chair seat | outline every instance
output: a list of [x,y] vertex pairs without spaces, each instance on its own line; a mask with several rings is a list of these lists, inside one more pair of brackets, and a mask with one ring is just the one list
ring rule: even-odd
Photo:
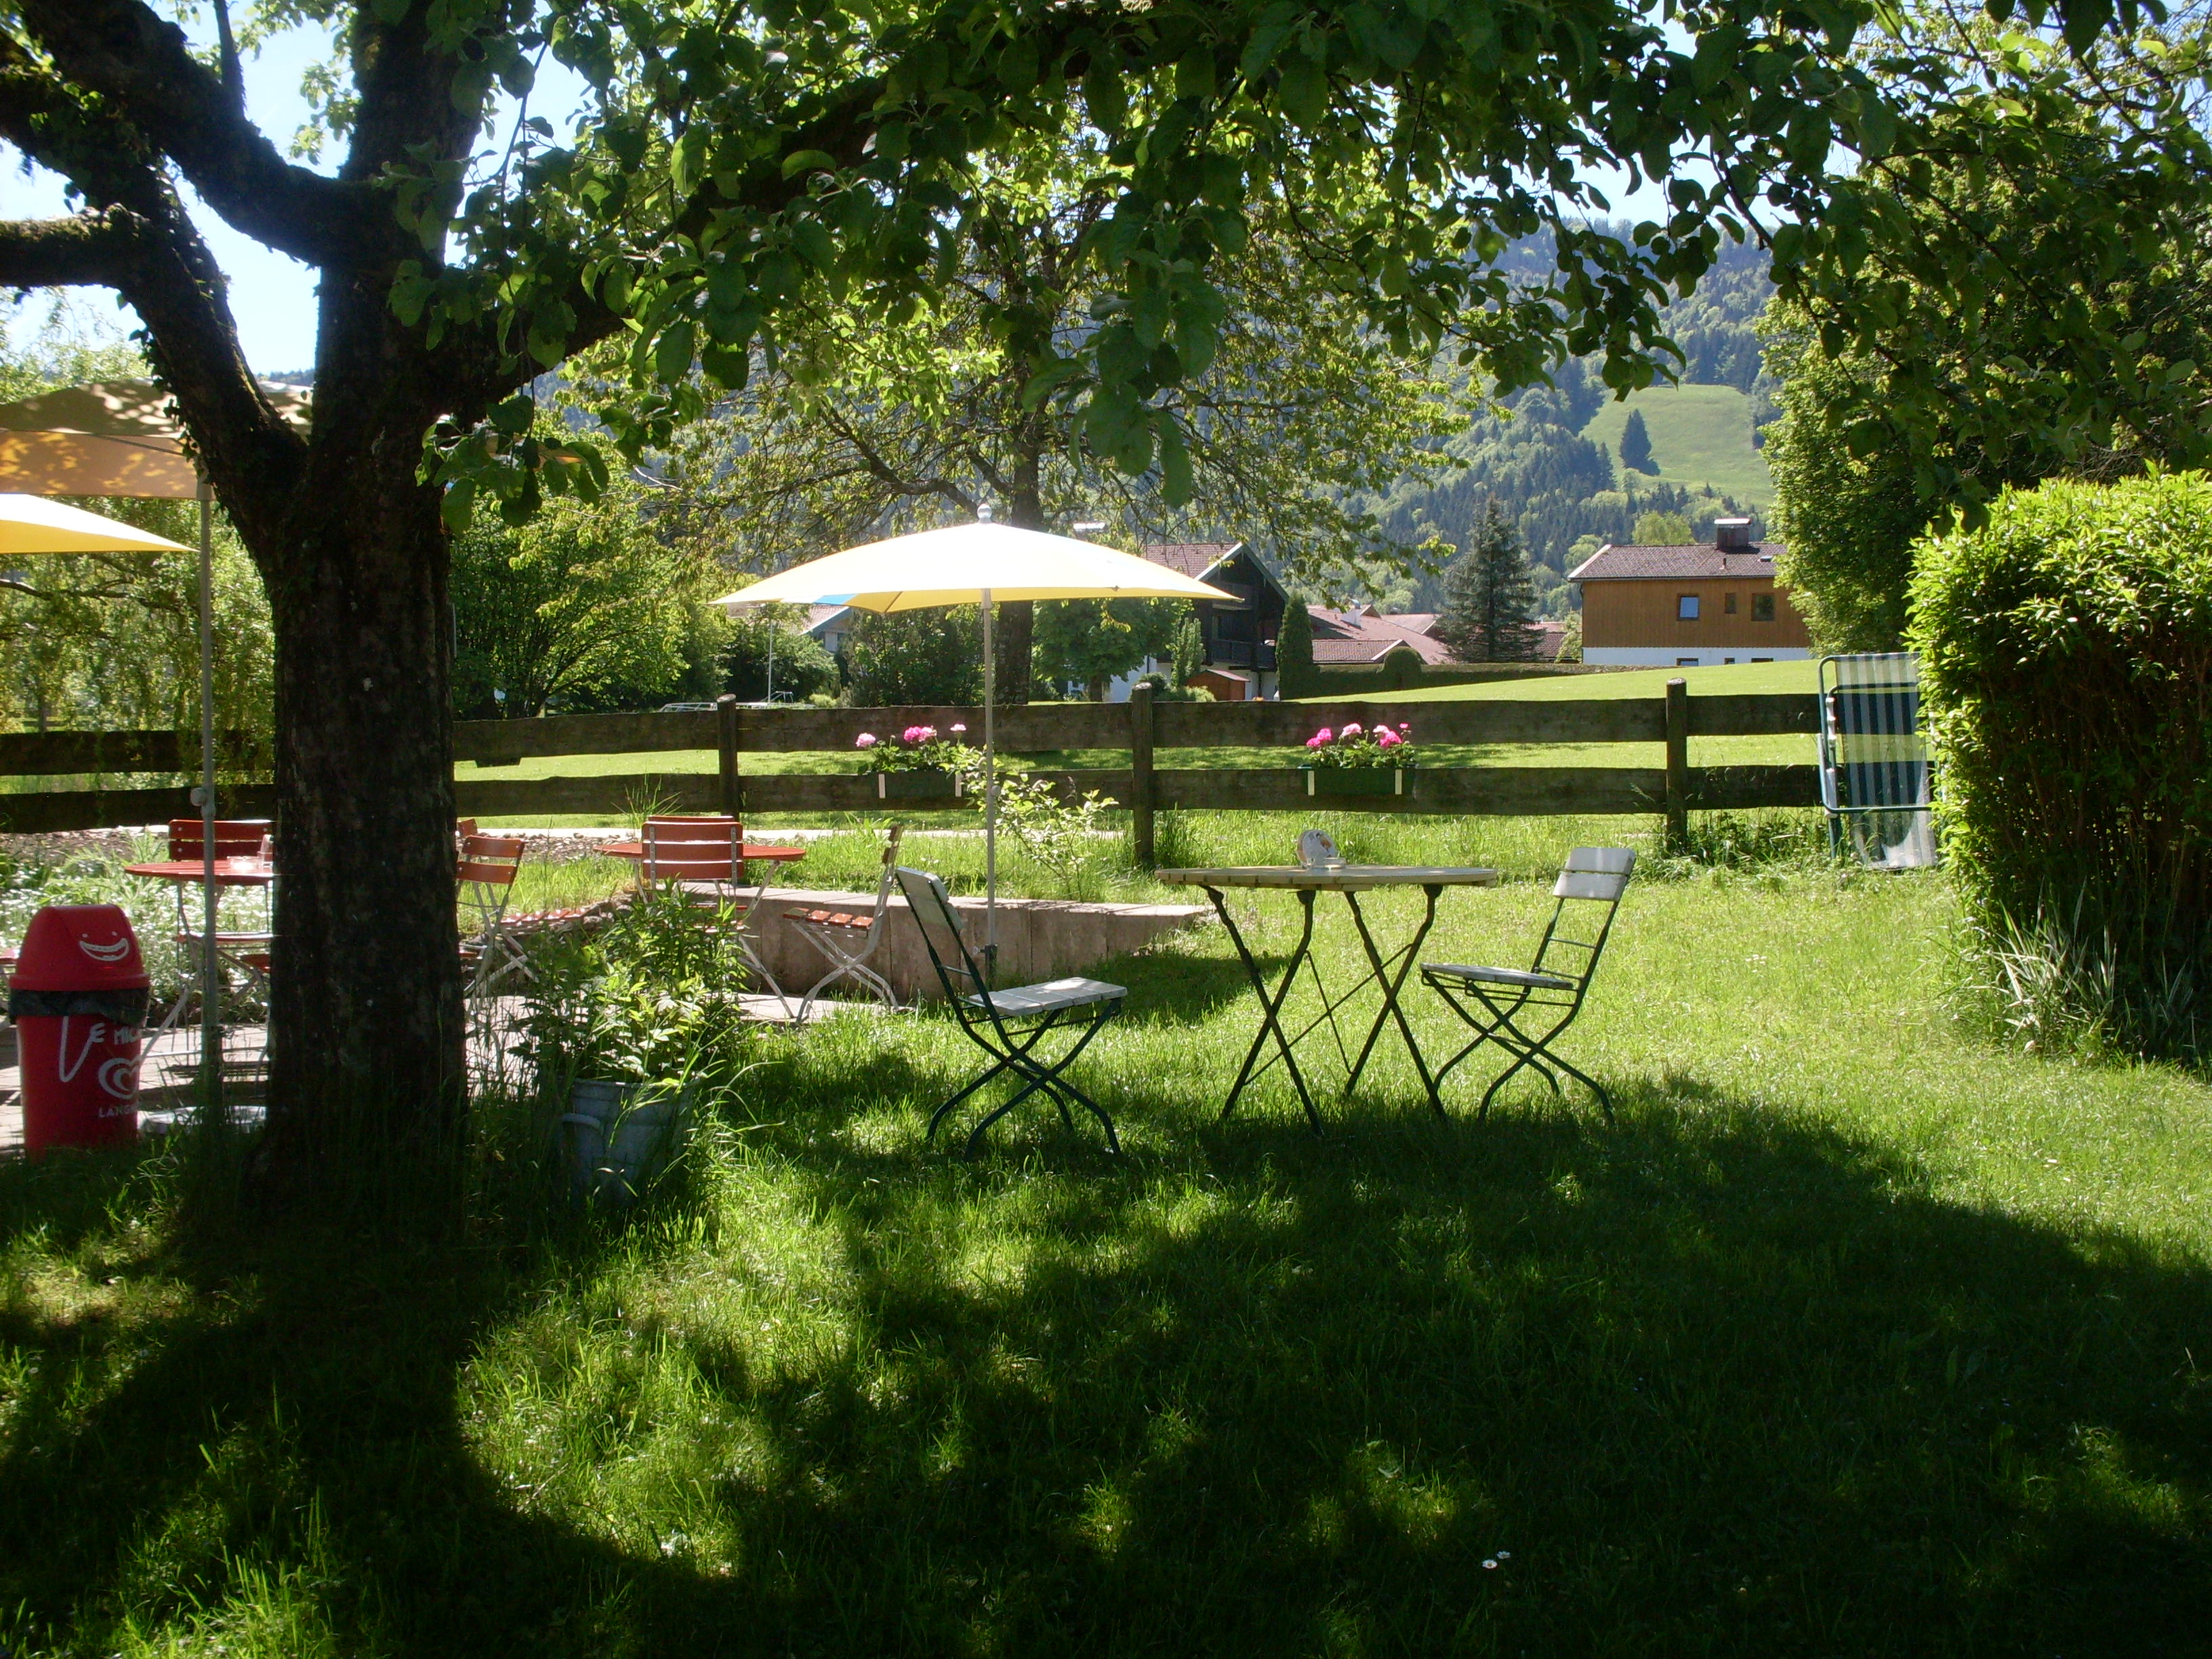
[[[992,992],[988,1001],[1003,1017],[1022,1017],[1123,999],[1127,994],[1125,987],[1079,977],[1070,977],[1015,988]],[[981,1010],[986,1007],[986,998],[972,995],[962,999],[966,1005]]]
[[1573,990],[1577,981],[1559,975],[1506,968],[1438,963],[1422,965],[1424,979],[1449,978],[1465,982],[1483,982],[1535,988]]
[[[266,945],[273,943],[276,936],[270,932],[250,932],[233,933],[219,931],[215,936],[218,946]],[[178,933],[173,941],[180,946],[197,946],[203,943],[204,935],[191,933]]]
[[789,914],[789,921],[817,926],[855,929],[865,929],[872,926],[873,919],[871,915],[817,910]]

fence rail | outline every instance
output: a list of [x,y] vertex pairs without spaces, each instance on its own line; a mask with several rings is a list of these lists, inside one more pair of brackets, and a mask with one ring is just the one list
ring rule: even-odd
[[[1139,857],[1150,858],[1156,811],[1176,809],[1521,815],[1664,813],[1678,834],[1688,811],[1818,805],[1817,767],[1808,765],[1689,767],[1690,737],[1813,734],[1818,720],[1813,696],[1732,695],[1691,697],[1679,680],[1660,698],[1308,703],[1154,703],[1142,688],[1128,704],[1033,704],[998,711],[997,739],[1013,756],[1085,750],[1127,751],[1128,766],[1048,771],[1064,798],[1094,789],[1131,811]],[[747,754],[852,751],[859,733],[963,724],[980,739],[982,712],[973,707],[754,710],[726,702],[714,713],[595,715],[456,724],[455,759],[493,766],[567,756],[718,750],[717,773],[653,773],[534,779],[466,778],[455,785],[456,811],[477,817],[621,812],[642,804],[749,813],[866,811],[879,806],[873,778],[853,774],[747,774]],[[1421,744],[1662,744],[1664,764],[1656,768],[1505,766],[1420,769],[1405,795],[1308,798],[1303,775],[1291,769],[1188,769],[1156,767],[1159,749],[1296,747],[1320,726],[1410,720]],[[0,736],[0,775],[184,769],[190,763],[173,732],[84,732]],[[0,830],[17,833],[157,823],[192,813],[188,788],[53,791],[0,796]],[[266,815],[274,803],[267,785],[225,787],[226,815]],[[900,812],[967,808],[950,799],[899,801]]]

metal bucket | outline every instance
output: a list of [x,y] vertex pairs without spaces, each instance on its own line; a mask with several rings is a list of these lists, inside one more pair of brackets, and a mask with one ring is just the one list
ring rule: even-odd
[[674,1091],[658,1092],[646,1100],[636,1098],[640,1085],[611,1080],[582,1079],[572,1085],[571,1111],[556,1120],[565,1146],[572,1202],[580,1205],[595,1202],[624,1208],[635,1201],[671,1152],[685,1103],[684,1096]]

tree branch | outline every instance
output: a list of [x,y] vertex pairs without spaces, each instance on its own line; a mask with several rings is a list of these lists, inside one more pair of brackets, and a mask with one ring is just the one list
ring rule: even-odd
[[0,286],[14,288],[61,286],[102,286],[120,289],[139,252],[137,228],[128,215],[119,211],[82,214],[63,219],[0,222]]
[[271,141],[249,121],[222,78],[191,56],[181,28],[164,21],[142,0],[23,0],[20,12],[25,27],[70,81],[110,100],[149,143],[173,159],[206,202],[230,224],[270,247],[319,267],[370,252],[390,239],[391,209],[364,184],[331,179],[285,161]]

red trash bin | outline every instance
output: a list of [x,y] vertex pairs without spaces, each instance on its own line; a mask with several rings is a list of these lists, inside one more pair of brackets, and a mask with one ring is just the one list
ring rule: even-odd
[[17,1026],[27,1152],[34,1158],[51,1146],[106,1145],[135,1141],[141,1031],[149,1000],[149,981],[130,921],[119,906],[49,905],[35,914],[27,931],[9,984],[9,1015]]

